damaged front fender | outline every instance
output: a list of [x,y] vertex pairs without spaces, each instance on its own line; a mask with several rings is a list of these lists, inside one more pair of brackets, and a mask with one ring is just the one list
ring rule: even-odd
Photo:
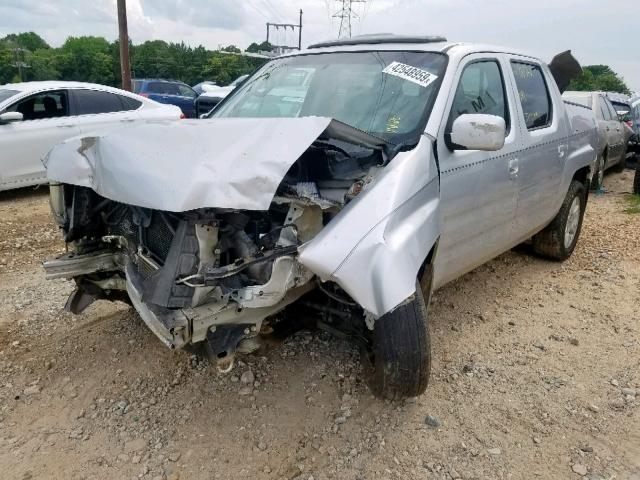
[[339,285],[370,314],[379,317],[392,310],[415,292],[415,280],[420,268],[439,237],[440,231],[439,191],[438,169],[432,152],[432,142],[424,135],[415,149],[397,155],[387,167],[312,240],[300,247],[299,261],[325,281],[334,281]]

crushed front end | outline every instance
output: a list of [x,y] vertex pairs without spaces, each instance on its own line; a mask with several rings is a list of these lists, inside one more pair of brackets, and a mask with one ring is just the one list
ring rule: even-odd
[[248,352],[258,348],[257,337],[266,321],[318,285],[315,274],[299,262],[298,248],[312,239],[359,193],[382,166],[384,155],[380,149],[355,147],[344,142],[316,141],[286,172],[267,210],[253,210],[226,208],[200,208],[183,212],[175,212],[137,206],[105,198],[90,187],[53,182],[50,187],[53,213],[69,249],[66,254],[44,262],[46,277],[74,279],[76,286],[66,305],[67,310],[77,314],[99,299],[127,301],[133,305],[149,328],[171,349],[205,341],[210,354],[219,359],[220,365],[231,365],[235,351]]

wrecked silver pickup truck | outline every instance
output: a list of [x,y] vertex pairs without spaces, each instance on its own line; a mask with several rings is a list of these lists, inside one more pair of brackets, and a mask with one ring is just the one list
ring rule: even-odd
[[[376,394],[390,398],[417,395],[425,390],[431,369],[427,306],[431,291],[529,238],[536,253],[561,261],[571,255],[579,236],[595,156],[595,122],[588,110],[564,104],[549,67],[537,59],[498,48],[450,43],[439,37],[368,36],[314,45],[305,51],[275,59],[259,70],[203,120],[154,123],[69,140],[55,147],[46,158],[53,212],[71,252],[44,263],[47,278],[73,278],[78,286],[67,302],[67,310],[80,312],[96,299],[129,300],[152,331],[171,349],[202,343],[221,369],[230,369],[235,355],[259,348],[261,335],[286,317],[299,320],[313,314],[319,326],[353,339],[361,346],[365,378]],[[565,61],[560,77],[568,75]]]

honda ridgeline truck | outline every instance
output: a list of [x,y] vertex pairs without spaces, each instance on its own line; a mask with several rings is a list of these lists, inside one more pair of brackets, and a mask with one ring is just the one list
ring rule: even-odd
[[[77,314],[98,298],[131,302],[149,328],[171,349],[202,344],[223,371],[231,368],[235,355],[256,350],[263,335],[283,321],[300,321],[312,314],[320,327],[345,335],[360,344],[365,378],[375,394],[392,399],[423,393],[431,371],[428,303],[432,291],[517,245],[530,240],[535,254],[561,262],[571,256],[579,237],[597,151],[596,123],[589,109],[562,102],[561,91],[580,68],[568,52],[556,58],[550,67],[539,59],[504,48],[447,42],[444,38],[377,35],[320,43],[268,62],[202,120],[152,123],[71,139],[53,148],[46,159],[53,211],[70,251],[43,264],[48,278],[73,278],[77,286],[66,307]],[[300,72],[310,75],[300,88]]]

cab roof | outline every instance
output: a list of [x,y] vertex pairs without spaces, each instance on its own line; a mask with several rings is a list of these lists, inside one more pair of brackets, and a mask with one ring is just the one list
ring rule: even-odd
[[277,58],[308,54],[336,52],[344,51],[349,52],[379,50],[406,50],[430,52],[445,53],[462,57],[468,54],[479,52],[486,53],[507,53],[531,58],[539,61],[539,57],[510,48],[492,45],[448,41],[445,37],[437,35],[429,36],[415,36],[380,33],[355,36],[351,38],[337,39],[320,42],[311,45],[304,50],[287,53]]

